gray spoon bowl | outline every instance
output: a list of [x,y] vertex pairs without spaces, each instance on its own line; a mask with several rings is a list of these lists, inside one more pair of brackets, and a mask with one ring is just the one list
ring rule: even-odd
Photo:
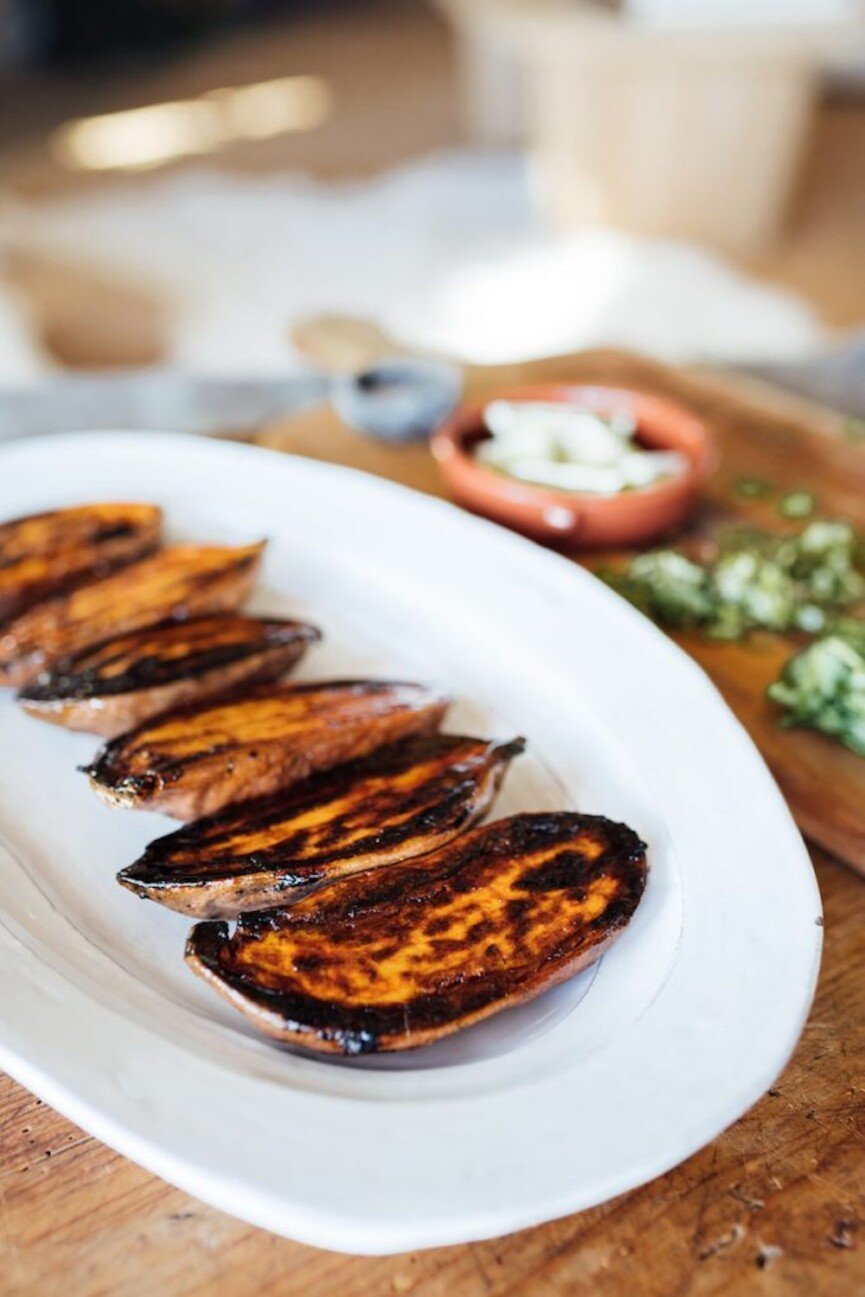
[[330,380],[329,395],[332,406],[343,421],[357,430],[376,439],[392,442],[409,442],[426,438],[451,411],[459,400],[462,384],[459,368],[445,361],[394,357],[382,359],[360,373],[339,375]]

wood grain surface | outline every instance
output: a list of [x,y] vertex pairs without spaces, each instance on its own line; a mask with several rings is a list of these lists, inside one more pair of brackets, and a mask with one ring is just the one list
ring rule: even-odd
[[[825,907],[825,953],[817,1000],[793,1060],[768,1095],[712,1145],[652,1184],[590,1211],[500,1240],[384,1259],[360,1259],[315,1251],[254,1229],[190,1199],[88,1137],[7,1078],[0,1079],[0,1294],[136,1295],[301,1294],[307,1297],[412,1293],[417,1297],[504,1297],[511,1294],[595,1294],[606,1297],[853,1297],[865,1290],[865,887],[857,875],[817,848],[813,851]],[[658,388],[675,380],[677,392],[695,401],[741,460],[726,458],[709,506],[714,517],[728,510],[723,472],[766,472],[779,482],[820,473],[820,491],[832,508],[860,517],[865,453],[824,436],[838,421],[785,398],[696,374],[671,374],[653,367],[638,370],[642,381]],[[434,467],[424,449],[393,450],[357,438],[322,410],[265,431],[262,441],[323,459],[347,463],[439,493]],[[611,352],[500,371],[471,371],[467,382],[476,393],[506,382],[556,376],[636,377],[635,362]],[[711,648],[726,660],[705,662],[764,747],[771,716],[754,721],[755,666],[741,674],[729,648]],[[798,764],[806,794],[812,777],[814,822],[847,845],[851,830],[838,820],[834,783],[840,780],[828,751],[814,759],[814,775]],[[771,660],[760,651],[758,659],[765,673]],[[824,759],[833,774],[822,780]]]

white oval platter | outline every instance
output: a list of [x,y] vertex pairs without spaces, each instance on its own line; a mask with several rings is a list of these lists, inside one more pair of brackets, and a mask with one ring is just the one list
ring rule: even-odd
[[458,697],[446,728],[529,738],[529,753],[514,765],[494,814],[559,807],[603,813],[629,822],[650,844],[650,883],[633,923],[596,969],[533,1002],[426,1051],[339,1065],[273,1047],[186,969],[181,956],[188,920],[137,899],[114,883],[114,874],[170,823],[152,814],[113,811],[96,801],[76,767],[91,756],[96,741],[27,719],[6,696],[0,707],[0,1065],[80,1126],[183,1189],[251,1222],[310,1244],[356,1253],[384,1253],[490,1237],[574,1212],[645,1182],[688,1156],[736,1119],[773,1082],[795,1045],[812,998],[821,949],[820,898],[803,843],[761,758],[706,677],[647,621],[575,564],[444,504],[351,470],[183,435],[118,433],[68,435],[12,444],[0,450],[0,519],[74,502],[114,498],[152,500],[164,506],[173,537],[217,541],[270,540],[258,607],[309,616],[327,635],[298,672],[301,678],[365,674],[417,678],[444,685]]

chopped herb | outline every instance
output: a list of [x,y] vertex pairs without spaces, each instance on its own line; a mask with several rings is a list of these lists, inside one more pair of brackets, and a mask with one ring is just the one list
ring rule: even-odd
[[711,580],[717,608],[738,609],[744,630],[751,626],[780,631],[786,630],[792,624],[796,603],[796,585],[792,578],[776,560],[747,551],[728,553],[716,563],[711,573]]
[[865,576],[861,570],[863,559],[860,539],[849,523],[815,520],[807,525],[798,537],[788,539],[781,547],[788,555],[790,570],[813,601],[824,606],[842,608],[865,598]]
[[837,739],[859,755],[865,756],[865,655],[840,636],[828,636],[817,640],[786,663],[779,680],[768,686],[768,697],[786,710],[785,724],[813,728]]
[[794,616],[794,625],[797,629],[810,634],[819,634],[826,628],[827,618],[825,610],[814,604],[804,604],[796,609]]
[[820,637],[788,662],[779,680],[769,687],[769,696],[787,710],[785,724],[815,727],[865,756],[865,616],[850,615],[856,604],[865,603],[865,544],[848,523],[816,518],[795,535],[779,536],[752,528],[727,529],[717,536],[717,557],[702,564],[673,549],[648,552],[633,559],[623,572],[605,574],[610,584],[661,625],[699,630],[711,638],[736,641],[758,629],[782,633],[794,631]]
[[771,493],[772,488],[769,482],[759,477],[746,475],[738,478],[734,484],[734,492],[741,497],[748,498],[763,498]]
[[816,503],[815,498],[810,492],[802,490],[788,492],[783,496],[778,506],[780,514],[784,517],[790,519],[802,519],[811,515],[814,511]]
[[865,597],[865,564],[856,533],[848,523],[814,520],[795,536],[781,537],[752,529],[730,529],[718,536],[718,556],[712,563],[698,564],[675,550],[652,551],[634,559],[624,572],[607,578],[620,592],[661,624],[679,627],[699,627],[712,637],[737,640],[755,628],[779,632],[795,629],[818,635],[826,629],[828,613],[845,609]]
[[632,561],[626,573],[608,573],[605,578],[643,611],[656,620],[671,626],[681,627],[699,625],[711,616],[713,604],[709,591],[706,569],[674,550],[660,550],[641,555]]

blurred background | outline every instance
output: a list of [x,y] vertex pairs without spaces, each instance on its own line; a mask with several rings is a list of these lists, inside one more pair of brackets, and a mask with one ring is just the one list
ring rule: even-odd
[[817,353],[865,322],[865,8],[856,0],[436,0],[0,0],[0,383],[19,386],[59,369],[169,364],[208,374],[274,374],[298,367],[305,324],[325,312],[375,321],[402,345],[481,361],[508,360],[613,342],[666,358],[729,361],[792,360]]

